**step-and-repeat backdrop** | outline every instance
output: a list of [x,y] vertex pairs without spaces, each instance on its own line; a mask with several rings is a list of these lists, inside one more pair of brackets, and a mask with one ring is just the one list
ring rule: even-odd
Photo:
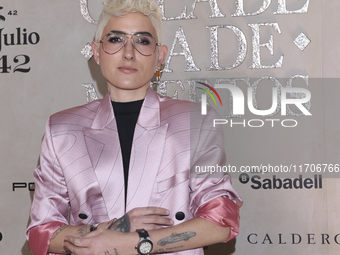
[[[340,165],[340,119],[339,50],[340,2],[332,0],[160,0],[159,4],[163,15],[164,41],[169,50],[161,82],[154,84],[160,94],[180,99],[206,103],[215,108],[219,115],[213,125],[223,125],[228,162],[221,170],[214,166],[196,171],[229,172],[232,176],[234,185],[244,200],[241,215],[240,235],[229,243],[205,247],[206,254],[256,254],[305,254],[312,255],[325,254],[334,255],[340,253],[340,199]],[[30,255],[24,233],[29,221],[29,212],[34,190],[33,172],[39,161],[40,146],[48,116],[58,111],[101,98],[106,92],[106,85],[88,49],[88,44],[92,41],[96,23],[102,7],[102,0],[61,0],[57,1],[23,0],[8,1],[2,0],[0,4],[0,82],[1,90],[0,205],[0,253]],[[216,91],[211,90],[207,85],[212,86]]]

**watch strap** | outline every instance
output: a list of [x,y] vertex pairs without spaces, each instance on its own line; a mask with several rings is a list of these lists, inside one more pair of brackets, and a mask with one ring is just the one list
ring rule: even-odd
[[136,231],[138,234],[140,238],[146,239],[150,238],[148,232],[144,229],[137,229]]

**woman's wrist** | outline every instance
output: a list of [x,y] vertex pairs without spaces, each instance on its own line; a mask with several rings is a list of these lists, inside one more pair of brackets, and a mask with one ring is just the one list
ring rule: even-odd
[[89,225],[88,224],[89,228],[89,232],[92,232],[98,229],[99,230],[109,229],[114,223],[117,219],[115,218],[107,222],[101,222],[103,223],[96,222]]
[[[128,242],[129,248],[129,255],[131,251],[131,254],[137,254],[136,246],[137,246],[140,240],[140,238],[137,232],[130,232],[129,234],[128,232],[129,239],[128,237],[129,243]],[[130,247],[131,246],[133,247]]]
[[113,226],[117,220],[117,218],[115,218],[113,219],[108,222],[107,223],[105,227],[107,229],[114,230],[113,227]]

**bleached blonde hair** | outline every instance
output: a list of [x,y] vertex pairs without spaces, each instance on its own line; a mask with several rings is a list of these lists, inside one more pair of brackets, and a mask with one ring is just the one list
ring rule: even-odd
[[151,22],[155,29],[157,34],[157,38],[156,39],[158,43],[162,44],[162,25],[161,27],[162,17],[159,8],[158,2],[155,0],[107,0],[104,5],[102,12],[99,19],[97,23],[97,27],[95,33],[95,41],[100,41],[105,27],[109,21],[111,17],[119,17],[130,12],[138,12],[145,15],[149,17]]

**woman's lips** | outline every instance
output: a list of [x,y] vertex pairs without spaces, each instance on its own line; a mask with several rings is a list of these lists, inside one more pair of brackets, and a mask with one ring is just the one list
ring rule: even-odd
[[138,70],[130,66],[120,66],[122,67],[118,67],[118,70],[124,73],[128,74],[137,72]]

